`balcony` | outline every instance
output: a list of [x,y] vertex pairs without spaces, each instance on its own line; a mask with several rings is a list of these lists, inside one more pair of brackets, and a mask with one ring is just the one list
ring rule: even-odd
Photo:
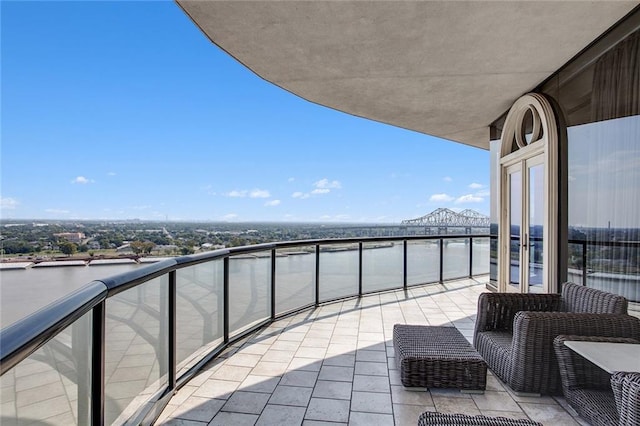
[[394,363],[391,333],[394,323],[407,323],[456,326],[470,340],[473,333],[477,295],[485,289],[489,268],[489,236],[449,236],[327,240],[277,243],[249,246],[172,259],[132,272],[95,282],[2,331],[0,338],[2,358],[2,424],[136,424],[154,422],[158,424],[304,424],[326,421],[355,424],[415,424],[419,412],[430,410],[531,418],[551,424],[575,424],[570,414],[563,408],[562,399],[515,397],[490,372],[485,395],[471,395],[449,390],[411,391],[402,388]]
[[407,390],[402,386],[393,356],[392,329],[395,323],[405,323],[456,326],[468,339],[472,338],[478,293],[485,291],[483,277],[415,287],[332,303],[276,321],[265,329],[234,344],[193,379],[175,395],[158,420],[157,424],[229,425],[250,424],[265,425],[322,424],[333,421],[337,424],[416,425],[419,414],[427,410],[520,418],[530,418],[550,424],[578,424],[563,407],[561,399],[518,397],[511,393],[489,371],[487,391],[482,395],[461,393],[456,390],[421,389]]

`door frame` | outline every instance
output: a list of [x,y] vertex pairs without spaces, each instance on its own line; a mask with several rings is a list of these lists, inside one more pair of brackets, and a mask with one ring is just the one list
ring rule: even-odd
[[[500,206],[498,241],[499,252],[498,259],[498,275],[499,291],[509,291],[510,271],[510,211],[507,168],[519,162],[523,164],[522,171],[523,187],[528,184],[528,170],[525,166],[527,159],[542,155],[544,167],[544,191],[545,195],[543,241],[543,292],[554,293],[558,291],[558,273],[559,209],[558,194],[559,190],[558,163],[558,120],[549,100],[543,94],[529,93],[518,99],[510,109],[504,124],[501,141],[499,168],[499,208]],[[530,114],[532,127],[529,140],[525,134],[525,118]],[[519,292],[528,291],[528,286],[521,280]],[[522,213],[523,217],[529,212],[523,201]],[[522,242],[520,256],[522,266],[523,257]],[[528,190],[522,194],[523,200]],[[529,220],[521,222],[523,226]]]
[[[502,187],[505,191],[505,204],[509,207],[513,206],[510,177],[514,173],[520,173],[520,231],[519,270],[518,287],[511,285],[511,228],[510,211],[507,207],[506,224],[504,228],[509,233],[505,236],[508,240],[508,253],[504,253],[509,259],[509,265],[506,265],[505,278],[506,285],[503,291],[514,292],[527,292],[530,287],[529,278],[531,238],[529,234],[531,212],[530,208],[531,188],[530,170],[534,167],[540,165],[544,166],[544,153],[540,146],[536,146],[531,149],[521,150],[509,158],[502,164],[503,176]],[[546,217],[543,217],[544,224],[546,228]]]

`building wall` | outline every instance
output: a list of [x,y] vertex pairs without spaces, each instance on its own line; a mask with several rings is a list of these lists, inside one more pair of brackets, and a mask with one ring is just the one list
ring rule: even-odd
[[72,233],[61,233],[53,234],[56,236],[60,238],[62,238],[68,241],[73,243],[80,244],[85,238],[85,234],[83,233],[78,233],[74,232]]
[[[640,11],[636,11],[535,90],[552,98],[566,126],[559,148],[561,154],[560,171],[561,183],[557,193],[560,202],[562,231],[566,232],[561,249],[566,260],[566,279],[621,294],[633,301],[640,301]],[[491,143],[492,173],[492,201],[497,202],[498,155],[500,144],[498,140]],[[491,233],[497,235],[498,212],[497,205],[491,210]],[[503,118],[493,123],[492,133],[499,139]],[[497,253],[492,249],[492,266],[496,261]],[[491,279],[495,280],[497,275],[492,267]]]

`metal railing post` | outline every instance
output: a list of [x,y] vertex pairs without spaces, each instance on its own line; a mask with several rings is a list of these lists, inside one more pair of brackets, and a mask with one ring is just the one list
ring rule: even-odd
[[587,242],[583,240],[582,245],[582,263],[583,261],[582,270],[583,274],[582,279],[582,284],[583,286],[587,286]]
[[229,342],[229,330],[230,326],[229,321],[229,316],[230,318],[229,311],[229,256],[224,257],[223,264],[223,301],[224,299],[223,308],[223,341],[225,344]]
[[276,317],[276,250],[275,248],[271,250],[271,310],[271,320],[274,321]]
[[320,299],[320,245],[316,243],[315,248],[315,304],[316,308],[319,305]]
[[444,238],[440,237],[439,240],[439,282],[443,284],[443,268],[444,264],[443,257]]
[[358,253],[359,257],[358,266],[358,296],[361,297],[363,293],[363,267],[362,263],[363,259],[363,243],[360,241],[358,244]]
[[408,249],[408,242],[405,238],[405,240],[403,240],[403,289],[406,290],[408,286],[408,279],[407,275],[408,267],[407,255]]
[[177,319],[177,273],[176,270],[169,272],[168,317],[168,338],[169,342],[168,361],[168,375],[169,381],[168,383],[169,389],[174,390],[176,386],[177,362],[176,353],[177,355],[177,329],[176,325]]
[[92,362],[91,373],[92,377],[91,384],[91,424],[94,426],[100,426],[104,425],[105,394],[105,334],[106,302],[102,301],[92,309]]
[[473,276],[473,237],[469,237],[469,278],[472,278]]

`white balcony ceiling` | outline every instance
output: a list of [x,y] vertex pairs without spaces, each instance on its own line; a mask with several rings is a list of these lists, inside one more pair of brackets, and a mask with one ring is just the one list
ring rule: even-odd
[[483,148],[488,148],[489,124],[507,110],[518,97],[534,88],[640,3],[636,1],[285,1],[206,1],[176,0],[211,41],[264,79],[307,100],[358,116]]

